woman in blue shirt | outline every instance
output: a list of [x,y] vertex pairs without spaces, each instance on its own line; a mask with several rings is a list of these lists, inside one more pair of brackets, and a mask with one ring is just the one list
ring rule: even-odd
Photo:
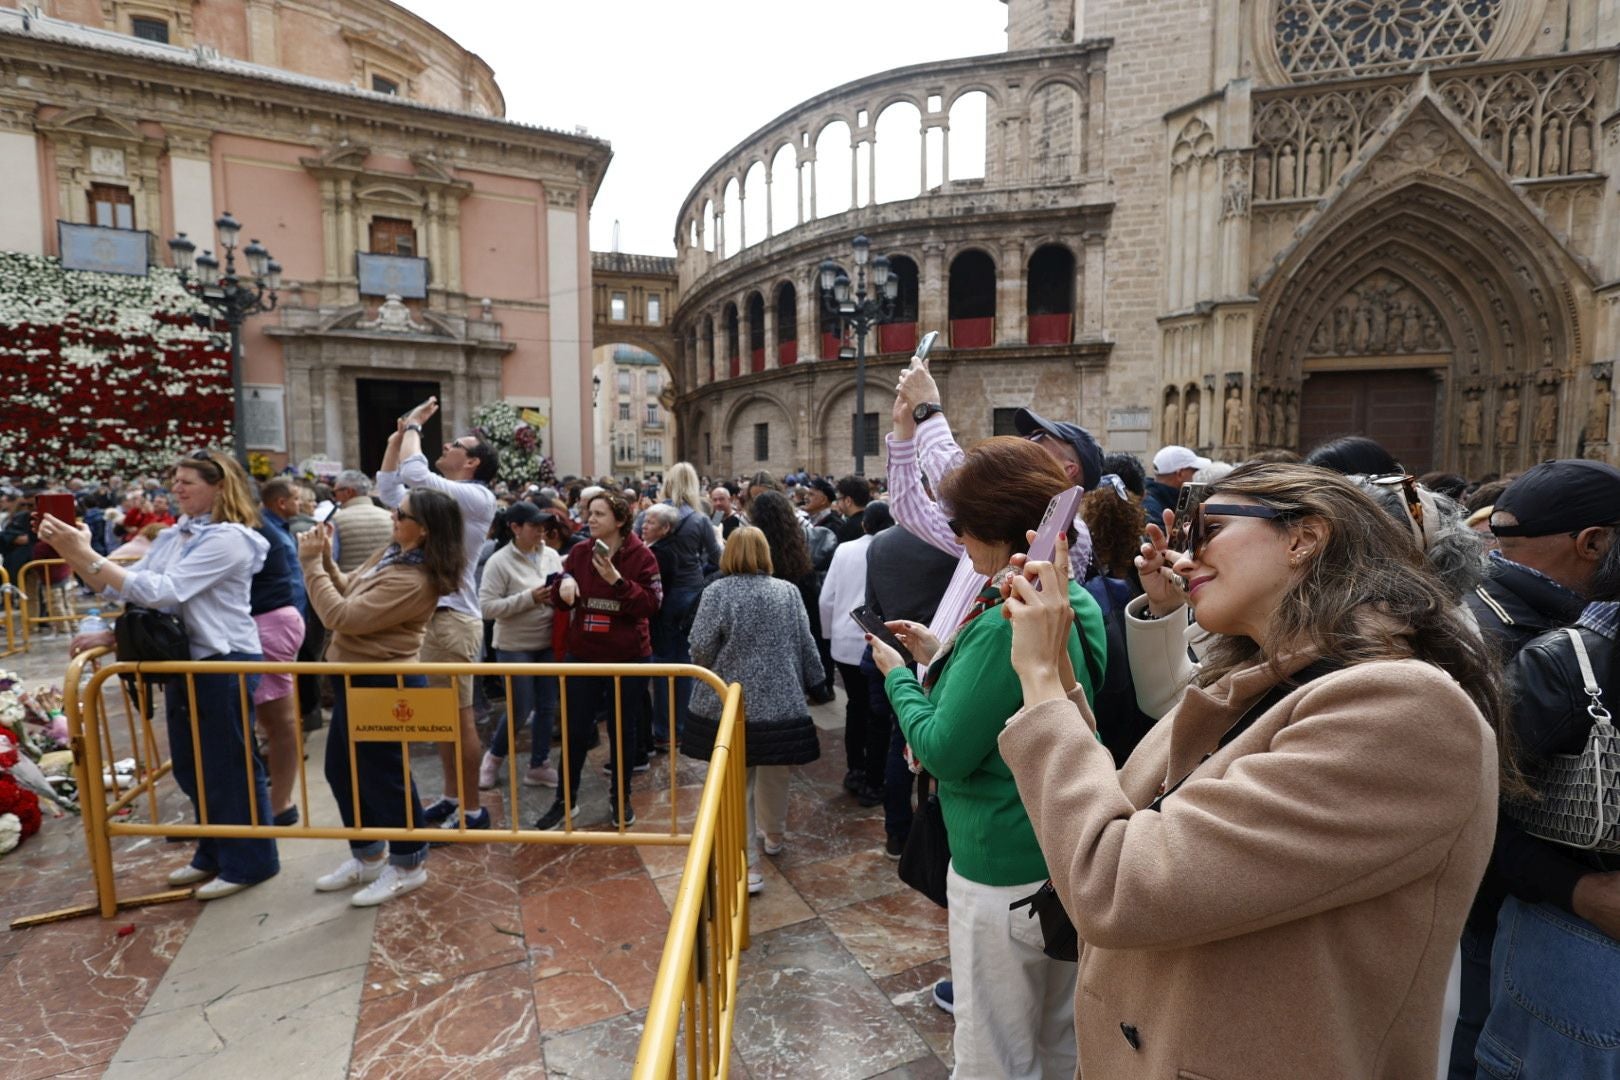
[[[242,469],[230,456],[202,450],[176,463],[170,491],[183,515],[177,525],[162,532],[143,559],[125,568],[94,553],[88,532],[46,515],[40,533],[89,586],[123,602],[179,614],[187,631],[192,659],[231,662],[261,660],[260,640],[250,612],[251,579],[265,564],[269,543],[255,530],[261,521]],[[195,675],[197,747],[184,679],[171,679],[164,692],[170,756],[176,782],[198,808],[197,760],[200,756],[208,822],[215,824],[250,824],[255,803],[260,824],[272,823],[267,778],[262,761],[253,753],[251,782],[246,774],[241,693],[236,675]],[[189,865],[168,875],[174,886],[205,882],[195,892],[199,900],[225,897],[277,874],[279,864],[274,840],[202,839]],[[80,637],[75,649],[111,644],[111,634]],[[257,677],[247,676],[249,695]]]

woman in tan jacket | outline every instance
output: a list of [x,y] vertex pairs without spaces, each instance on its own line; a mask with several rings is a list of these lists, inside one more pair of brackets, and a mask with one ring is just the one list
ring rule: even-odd
[[1304,465],[1245,465],[1217,484],[1193,519],[1187,554],[1176,564],[1202,627],[1221,636],[1178,705],[1149,733],[1117,774],[1109,754],[1077,720],[1096,726],[1060,647],[1071,619],[1052,563],[1025,569],[1045,582],[1041,593],[1020,576],[1006,607],[1014,625],[1013,658],[1026,703],[999,738],[1065,907],[1084,942],[1075,1002],[1080,1068],[1087,1077],[1216,1080],[1410,1080],[1434,1074],[1450,959],[1493,841],[1500,763],[1495,729],[1503,713],[1500,680],[1486,651],[1398,524],[1345,479]]
[[[462,514],[456,501],[432,489],[415,488],[394,511],[392,542],[348,576],[332,562],[329,527],[314,528],[299,536],[299,551],[311,606],[332,634],[326,659],[341,663],[415,663],[428,622],[441,598],[459,589],[463,559]],[[407,828],[407,800],[411,808],[410,821],[421,825],[423,811],[413,782],[405,787],[401,742],[355,741],[352,749],[356,775],[351,777],[347,690],[354,687],[425,686],[424,677],[353,676],[335,699],[326,750],[325,773],[345,826],[354,828],[357,785],[361,826]],[[319,892],[362,886],[350,898],[355,907],[373,906],[426,884],[426,844],[419,842],[350,841],[351,857],[315,883]]]

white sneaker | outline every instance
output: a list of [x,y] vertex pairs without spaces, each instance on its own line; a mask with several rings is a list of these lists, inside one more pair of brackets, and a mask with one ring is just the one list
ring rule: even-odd
[[373,861],[366,861],[351,857],[333,871],[317,879],[315,886],[316,891],[323,892],[338,891],[373,882],[381,875],[388,864],[385,856]]
[[495,788],[499,783],[500,771],[505,761],[503,757],[498,757],[486,751],[481,761],[479,770],[478,785],[481,790],[489,790]]
[[350,904],[356,907],[377,906],[386,901],[413,891],[425,884],[428,879],[424,864],[411,869],[402,869],[389,863],[377,878],[351,896]]
[[747,880],[747,890],[750,895],[756,895],[762,892],[764,886],[763,875],[756,873],[749,873]]
[[200,869],[188,864],[169,873],[167,877],[168,884],[175,886],[183,886],[197,884],[215,876],[215,871]]

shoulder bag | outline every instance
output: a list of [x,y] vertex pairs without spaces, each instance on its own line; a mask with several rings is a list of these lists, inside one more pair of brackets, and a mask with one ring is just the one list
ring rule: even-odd
[[918,805],[898,866],[898,875],[903,882],[920,892],[941,907],[947,907],[946,877],[950,859],[949,841],[937,792],[937,782],[925,771],[921,771],[917,781]]
[[1528,835],[1575,848],[1609,854],[1620,853],[1620,736],[1604,703],[1581,633],[1577,628],[1566,628],[1580,672],[1584,691],[1588,698],[1587,712],[1592,722],[1582,754],[1557,754],[1526,772],[1537,794],[1504,800],[1504,809]]
[[117,618],[114,625],[116,657],[119,661],[187,661],[191,659],[187,632],[181,617],[149,608],[131,605]]

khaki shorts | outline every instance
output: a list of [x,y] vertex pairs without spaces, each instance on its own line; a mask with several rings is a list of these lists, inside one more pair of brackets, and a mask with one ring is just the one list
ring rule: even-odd
[[[477,663],[482,659],[483,639],[483,625],[480,619],[454,610],[440,609],[431,616],[419,654],[419,661],[426,663]],[[473,704],[473,676],[455,678],[459,705],[465,709]],[[442,687],[450,684],[448,677],[429,677],[429,685]]]

